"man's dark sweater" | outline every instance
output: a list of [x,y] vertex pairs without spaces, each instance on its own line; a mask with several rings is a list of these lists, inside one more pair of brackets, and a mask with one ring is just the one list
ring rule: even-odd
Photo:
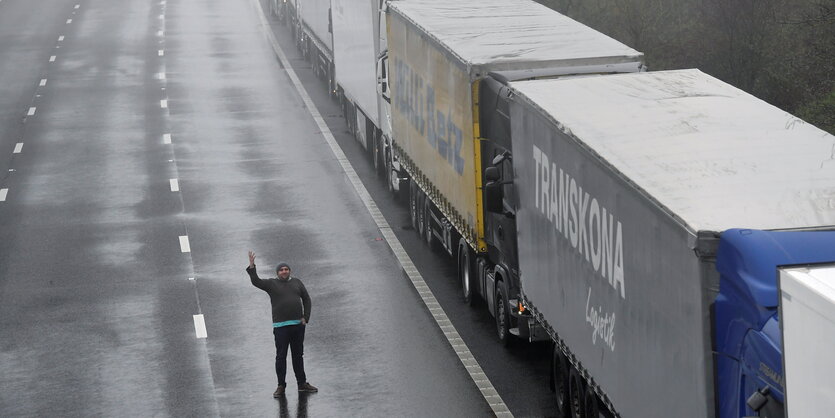
[[248,267],[246,270],[250,277],[252,284],[256,287],[263,290],[269,294],[272,307],[272,318],[274,323],[278,323],[286,321],[304,319],[306,324],[310,321],[311,300],[306,289],[300,279],[289,277],[286,281],[279,278],[261,279],[257,275],[255,267]]

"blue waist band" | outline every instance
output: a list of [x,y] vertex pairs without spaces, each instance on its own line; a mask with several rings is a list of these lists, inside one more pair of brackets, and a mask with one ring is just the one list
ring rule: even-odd
[[301,324],[301,320],[288,320],[290,321],[286,321],[275,323],[273,323],[273,327],[275,328],[293,325],[297,325]]

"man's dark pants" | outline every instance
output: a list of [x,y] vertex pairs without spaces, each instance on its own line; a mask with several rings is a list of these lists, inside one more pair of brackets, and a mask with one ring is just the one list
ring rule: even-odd
[[300,324],[273,328],[275,340],[276,350],[276,360],[275,367],[279,385],[286,385],[285,377],[286,375],[286,361],[288,345],[291,351],[293,370],[298,384],[300,385],[306,382],[306,375],[304,370],[303,357],[303,345],[304,341],[305,325]]

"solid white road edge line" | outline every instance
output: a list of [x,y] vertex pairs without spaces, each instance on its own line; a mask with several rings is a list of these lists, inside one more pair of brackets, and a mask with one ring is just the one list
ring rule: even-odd
[[206,328],[205,321],[203,314],[199,314],[197,315],[193,315],[195,331],[196,333],[196,338],[203,339],[207,338],[207,332]]
[[250,0],[258,15],[266,37],[317,125],[327,143],[378,227],[425,304],[472,379],[495,414],[500,417],[509,417],[513,416],[448,318],[390,227],[332,134],[317,108],[303,86],[272,32],[259,0]]
[[17,143],[14,148],[13,153],[17,154],[21,153],[23,147],[23,143]]
[[189,253],[190,251],[190,246],[188,236],[179,236],[179,240],[182,254],[183,253]]

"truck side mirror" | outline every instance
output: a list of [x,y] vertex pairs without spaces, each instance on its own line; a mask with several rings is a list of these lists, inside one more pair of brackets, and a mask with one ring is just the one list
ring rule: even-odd
[[486,183],[497,182],[500,180],[500,173],[498,167],[492,166],[491,167],[487,167],[484,174]]
[[390,97],[387,72],[388,57],[384,54],[377,60],[377,78],[379,86],[381,96],[386,102],[390,103]]

